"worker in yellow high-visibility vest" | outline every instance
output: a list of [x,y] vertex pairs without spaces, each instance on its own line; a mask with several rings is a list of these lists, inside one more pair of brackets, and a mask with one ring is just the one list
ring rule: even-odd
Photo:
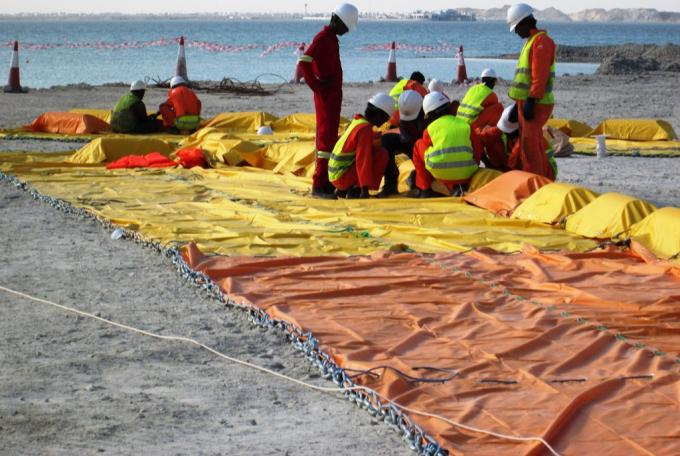
[[552,114],[555,100],[553,92],[555,76],[555,67],[556,45],[544,30],[538,30],[532,7],[525,4],[517,4],[508,9],[506,20],[511,30],[526,41],[519,58],[515,75],[508,94],[517,104],[520,132],[519,155],[519,164],[522,170],[545,176],[550,179],[555,179],[555,174],[546,155],[546,142],[543,135],[543,128]]
[[442,92],[432,92],[426,96],[423,102],[423,109],[428,125],[421,139],[416,142],[412,158],[415,170],[415,181],[417,189],[408,195],[414,197],[430,197],[438,195],[430,188],[435,180],[443,184],[449,191],[451,195],[460,196],[465,191],[470,180],[478,169],[483,147],[476,133],[467,122],[450,114],[449,100]]
[[384,93],[378,93],[369,100],[363,115],[357,114],[343,134],[337,141],[329,159],[328,168],[328,178],[335,188],[337,197],[356,198],[369,198],[369,190],[377,190],[383,178],[388,161],[388,152],[380,144],[380,134],[372,128],[380,126],[388,121],[395,109],[395,99]]
[[460,102],[456,116],[471,124],[473,129],[481,129],[487,126],[492,126],[496,125],[503,111],[503,107],[493,90],[497,81],[497,74],[493,68],[485,68],[481,74],[481,83],[472,86],[466,93],[464,97]]

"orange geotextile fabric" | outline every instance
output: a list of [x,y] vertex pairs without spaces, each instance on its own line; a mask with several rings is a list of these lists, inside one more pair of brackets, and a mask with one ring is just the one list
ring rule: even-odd
[[545,177],[524,171],[515,170],[504,173],[482,187],[464,196],[463,199],[470,204],[489,210],[501,216],[510,216],[515,209],[526,199],[542,187],[553,182]]
[[[367,257],[339,258],[335,257],[273,258],[204,256],[192,244],[183,251],[189,266],[210,276],[236,301],[266,310],[274,319],[283,319],[313,333],[326,353],[351,374],[357,373],[355,380],[405,406],[441,415],[464,424],[515,436],[542,436],[562,455],[667,455],[680,454],[680,364],[676,358],[680,345],[680,280],[668,263],[647,263],[634,255],[613,250],[578,254],[547,254],[532,250],[514,256],[485,252],[431,255],[378,253]],[[453,454],[505,455],[548,454],[542,444],[513,442],[455,428],[438,420],[410,414],[411,418]],[[455,373],[454,379],[440,383],[411,382],[394,370],[379,368],[370,374],[358,372],[386,365],[412,376],[443,379]]]
[[30,126],[31,131],[38,132],[64,134],[90,134],[110,131],[110,125],[106,122],[92,115],[66,112],[46,112],[35,119]]

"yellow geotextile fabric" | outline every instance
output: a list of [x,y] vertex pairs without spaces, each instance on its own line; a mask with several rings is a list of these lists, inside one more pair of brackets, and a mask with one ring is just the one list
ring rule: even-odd
[[152,152],[158,152],[168,157],[174,149],[174,146],[165,141],[149,138],[125,138],[107,137],[95,139],[74,153],[68,160],[70,163],[91,164],[110,162],[117,160],[124,156],[131,155],[143,155]]
[[256,133],[259,127],[270,124],[278,118],[268,113],[262,112],[238,112],[230,113],[226,112],[217,115],[208,121],[203,127],[218,129],[224,131],[228,131],[249,132]]
[[632,239],[640,243],[653,252],[658,257],[664,259],[669,259],[675,257],[680,254],[680,208],[666,207],[657,210],[635,225],[631,229],[631,234]]
[[311,199],[308,194],[310,179],[278,174],[266,170],[249,168],[186,169],[176,168],[107,171],[104,167],[55,162],[68,159],[66,154],[3,154],[0,170],[30,183],[40,192],[88,209],[118,224],[140,231],[144,236],[168,244],[195,241],[203,251],[225,254],[264,255],[346,255],[371,253],[377,250],[410,248],[422,252],[456,251],[485,246],[504,252],[519,251],[525,243],[543,249],[564,249],[582,251],[595,247],[596,243],[554,227],[495,216],[489,212],[463,203],[458,198],[416,199],[406,198],[328,201]]
[[656,210],[654,206],[647,202],[627,195],[612,192],[603,194],[584,207],[567,218],[565,229],[569,232],[590,238],[597,238],[604,239],[622,236],[629,232],[630,228]]
[[0,139],[23,139],[52,140],[69,142],[70,141],[82,143],[100,138],[112,138],[136,140],[137,139],[155,139],[165,141],[173,144],[177,144],[185,138],[184,136],[161,133],[140,135],[111,133],[93,134],[64,134],[50,133],[34,132],[21,128],[17,129],[4,129],[0,130]]
[[592,127],[584,123],[571,119],[552,118],[548,120],[547,125],[562,131],[566,134],[571,137],[583,137],[587,136],[592,131]]
[[[612,155],[630,155],[653,156],[680,156],[680,141],[634,141],[606,139],[607,154]],[[595,138],[580,138],[570,138],[569,142],[573,145],[575,153],[590,155],[596,155],[596,150],[597,142]]]
[[669,123],[663,120],[653,119],[607,119],[594,128],[589,134],[590,136],[599,135],[601,134],[613,139],[639,141],[659,141],[678,140],[677,136],[672,127]]
[[513,213],[512,218],[523,220],[527,220],[550,224],[556,223],[560,222],[563,218],[579,210],[595,199],[597,195],[589,189],[566,183],[552,183],[542,187],[534,193],[517,207]]

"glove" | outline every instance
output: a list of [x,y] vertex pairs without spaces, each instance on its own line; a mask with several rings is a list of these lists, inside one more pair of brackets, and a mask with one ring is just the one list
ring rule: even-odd
[[508,119],[510,122],[517,123],[518,121],[518,105],[516,103],[513,105],[513,109],[510,112]]
[[525,119],[531,121],[534,117],[534,109],[535,99],[531,98],[527,98],[523,106],[523,115]]

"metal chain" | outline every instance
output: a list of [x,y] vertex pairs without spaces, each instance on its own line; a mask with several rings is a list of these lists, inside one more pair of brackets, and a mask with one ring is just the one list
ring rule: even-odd
[[[170,259],[179,275],[188,282],[201,288],[207,296],[227,306],[245,311],[249,320],[256,326],[268,330],[274,330],[284,334],[293,346],[302,353],[317,368],[324,379],[331,380],[338,388],[346,389],[358,386],[344,370],[334,362],[331,356],[320,349],[318,341],[311,332],[307,332],[289,322],[274,319],[263,309],[239,303],[224,293],[218,284],[205,274],[189,267],[176,246],[166,246],[156,241],[148,240],[138,232],[116,226],[109,220],[82,208],[77,208],[65,201],[42,194],[23,181],[0,171],[0,181],[5,181],[30,194],[33,198],[69,215],[97,221],[107,230],[122,229],[124,233],[123,237],[129,239],[145,248],[150,249]],[[384,403],[374,390],[346,390],[344,397],[366,411],[378,420],[383,421],[403,438],[409,447],[420,455],[427,456],[448,456],[448,451],[410,419],[408,415],[392,403]]]

